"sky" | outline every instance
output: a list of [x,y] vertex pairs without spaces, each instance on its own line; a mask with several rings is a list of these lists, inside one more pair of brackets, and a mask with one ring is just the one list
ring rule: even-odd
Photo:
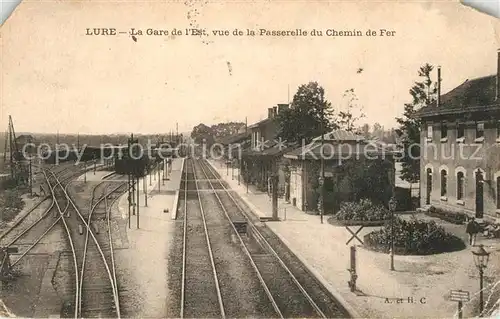
[[[266,117],[268,108],[292,98],[299,85],[315,81],[325,88],[326,97],[337,111],[343,105],[342,96],[345,90],[354,88],[366,116],[360,123],[379,123],[388,128],[396,125],[395,117],[402,114],[404,104],[410,100],[409,89],[417,77],[417,69],[425,63],[442,66],[442,93],[447,92],[467,79],[494,74],[497,68],[498,24],[496,19],[452,1],[426,2],[421,1],[387,2],[289,1],[255,1],[244,3],[240,1],[130,2],[93,1],[37,2],[22,2],[0,29],[2,67],[0,121],[6,128],[8,115],[12,115],[17,131],[45,133],[166,133],[175,129],[178,122],[180,132],[189,131],[198,123],[213,124],[229,121],[255,122]],[[210,36],[136,36],[136,42],[127,33],[114,36],[86,36],[86,28],[115,28],[119,31],[155,29],[168,31],[192,27],[205,28]],[[270,30],[323,30],[323,37],[212,36],[212,29],[227,29],[232,33],[235,28],[242,30],[264,28]],[[384,29],[397,31],[393,37],[331,37],[324,34],[326,29],[363,31]]]

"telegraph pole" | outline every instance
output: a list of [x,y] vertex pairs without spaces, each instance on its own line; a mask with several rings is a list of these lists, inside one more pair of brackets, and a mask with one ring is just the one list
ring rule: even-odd
[[321,120],[320,118],[321,124],[321,138],[320,161],[320,166],[321,164],[320,171],[321,169],[319,182],[320,190],[319,207],[321,224],[323,224],[324,204],[324,181],[325,177],[324,166],[324,156],[323,152],[324,146],[324,102],[323,93],[321,96]]
[[161,165],[162,164],[158,163],[158,190],[160,193],[160,185],[161,183],[160,184],[161,174],[160,176],[161,172]]
[[32,161],[31,156],[30,154],[29,161],[29,181],[30,193],[30,197],[34,196],[33,195],[33,190],[32,192],[33,187],[32,182]]
[[143,187],[145,203],[145,207],[149,206],[147,204],[147,189],[146,176],[144,176],[143,181]]
[[139,229],[139,198],[140,194],[139,185],[139,174],[137,174],[137,184],[136,182],[137,186],[137,229]]

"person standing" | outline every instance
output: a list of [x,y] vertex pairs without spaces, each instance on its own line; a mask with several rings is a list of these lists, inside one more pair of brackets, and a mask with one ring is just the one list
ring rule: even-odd
[[472,245],[475,243],[476,235],[478,231],[479,226],[475,220],[475,219],[476,218],[472,217],[467,224],[466,228],[466,232],[469,236],[469,244]]

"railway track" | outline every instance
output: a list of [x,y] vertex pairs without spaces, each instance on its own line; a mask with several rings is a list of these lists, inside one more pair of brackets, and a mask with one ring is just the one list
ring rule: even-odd
[[[0,245],[6,247],[17,245],[18,253],[12,256],[16,256],[11,264],[12,267],[19,263],[23,257],[27,255],[31,250],[37,246],[47,233],[51,231],[57,224],[60,219],[60,211],[65,212],[68,207],[67,203],[61,210],[61,205],[56,205],[51,193],[33,206],[25,215],[20,218],[5,232],[0,237]],[[45,172],[50,171],[54,174],[59,174],[62,179],[60,183],[68,180],[74,177],[79,172],[71,171],[67,171],[72,167],[67,165],[61,169],[60,167],[53,167],[49,170],[43,168],[42,173],[45,177]],[[35,211],[41,204],[50,199],[50,205],[43,210]],[[20,241],[29,235],[32,239],[28,244]],[[55,219],[48,218],[53,210]],[[49,185],[49,190],[52,188]]]
[[[330,299],[331,303],[327,305],[325,294],[315,289],[315,299],[310,295],[304,286],[299,280],[267,239],[269,235],[261,231],[262,227],[258,227],[252,222],[256,220],[246,212],[227,188],[211,167],[203,161],[199,161],[199,170],[203,173],[203,177],[209,185],[227,220],[233,228],[233,234],[237,236],[240,243],[262,284],[278,316],[287,318],[292,317],[317,317],[321,318],[332,317],[345,317],[345,312],[338,310],[335,301]],[[240,235],[231,221],[243,221],[247,221],[248,231],[252,240],[246,240]],[[315,300],[322,299],[321,308]],[[293,269],[297,272],[303,269]]]
[[[126,189],[126,183],[121,183],[117,186],[113,183],[105,182],[101,182],[94,188],[92,193],[90,210],[87,219],[87,223],[90,227],[86,228],[86,233],[84,251],[80,276],[80,285],[79,289],[81,296],[80,312],[83,317],[120,316],[119,297],[115,269],[110,214],[109,212],[112,204]],[[88,259],[94,260],[99,258],[100,252],[102,252],[102,263],[87,262]],[[97,240],[89,243],[89,235],[93,231]],[[102,194],[96,197],[96,192],[99,188]],[[83,280],[87,277],[92,279],[87,281]]]
[[[180,318],[205,317],[225,317],[224,305],[222,300],[218,277],[214,261],[212,249],[203,207],[199,198],[196,183],[193,177],[193,173],[189,172],[192,168],[188,161],[185,173],[184,206],[183,249]],[[194,194],[187,191],[191,187],[196,190]]]
[[[74,284],[74,290],[75,300],[73,309],[75,318],[80,317],[111,317],[120,318],[118,294],[114,272],[114,261],[110,262],[113,258],[109,256],[112,244],[111,240],[105,241],[102,236],[110,237],[105,232],[96,232],[92,227],[94,221],[92,217],[93,213],[98,206],[115,192],[120,191],[118,186],[103,193],[91,207],[86,217],[76,205],[76,200],[71,197],[68,191],[69,182],[62,188],[61,181],[52,173],[53,184],[60,188],[52,187],[55,200],[62,199],[67,203],[65,218],[60,218],[63,222],[70,243],[73,262]],[[86,234],[85,242],[76,239],[84,230]],[[70,209],[75,214],[69,214]]]

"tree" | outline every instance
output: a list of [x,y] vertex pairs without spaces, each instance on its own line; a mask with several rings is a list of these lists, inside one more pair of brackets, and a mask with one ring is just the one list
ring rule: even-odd
[[396,131],[401,140],[403,148],[401,179],[414,184],[420,180],[420,142],[421,120],[415,117],[415,112],[424,106],[434,103],[436,99],[437,85],[431,78],[431,73],[433,69],[432,65],[425,63],[418,71],[418,75],[421,80],[414,83],[409,92],[412,97],[412,102],[404,105],[404,110],[403,117],[396,119],[400,127]]
[[363,110],[364,108],[358,104],[358,99],[353,88],[352,88],[345,91],[343,95],[344,101],[346,102],[346,106],[343,111],[339,111],[337,116],[337,120],[339,127],[347,131],[352,132],[356,129],[356,124],[360,119],[365,117]]
[[202,123],[193,128],[193,130],[191,133],[191,137],[194,141],[196,144],[200,144],[204,143],[208,145],[212,145],[214,142],[214,133],[211,127],[209,127]]
[[301,143],[303,140],[307,144],[314,138],[322,135],[322,126],[325,133],[329,132],[336,127],[331,120],[333,112],[330,102],[324,100],[324,89],[315,82],[311,82],[300,86],[294,96],[290,108],[277,115],[276,119],[278,126],[278,136],[284,140],[291,143]]
[[369,139],[371,136],[370,130],[370,126],[369,124],[365,124],[358,130],[360,131],[364,138]]

